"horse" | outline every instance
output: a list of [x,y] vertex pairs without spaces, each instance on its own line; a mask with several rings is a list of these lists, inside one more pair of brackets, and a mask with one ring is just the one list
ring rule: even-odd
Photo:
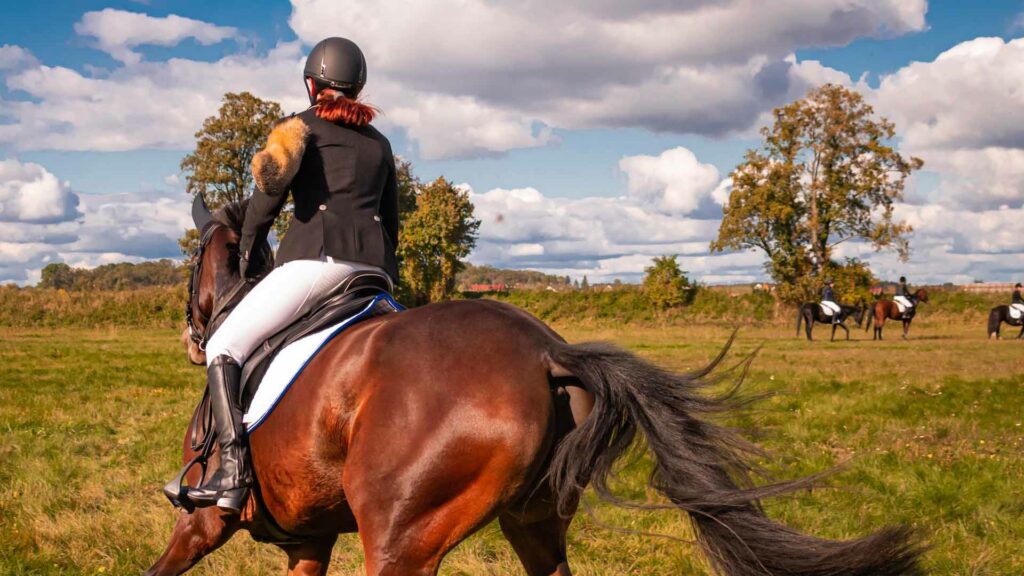
[[799,335],[802,321],[804,323],[807,341],[812,341],[812,328],[814,323],[832,324],[831,340],[833,342],[837,327],[841,327],[846,333],[846,339],[850,340],[850,331],[845,325],[845,320],[852,316],[855,320],[858,327],[862,325],[865,309],[862,304],[857,306],[840,305],[839,322],[833,324],[833,317],[824,315],[819,303],[804,303],[798,311],[796,331],[797,338]]
[[[810,487],[816,477],[754,485],[757,469],[751,460],[765,453],[733,431],[709,419],[737,408],[735,391],[712,398],[701,389],[714,380],[729,344],[708,366],[685,375],[664,370],[617,347],[598,343],[569,344],[548,326],[515,306],[488,300],[464,300],[432,304],[364,320],[335,337],[309,362],[277,407],[247,438],[255,477],[250,497],[240,515],[211,507],[180,511],[166,550],[144,574],[154,576],[180,575],[243,528],[260,540],[275,540],[288,555],[288,575],[326,575],[333,545],[341,533],[359,533],[368,576],[436,575],[444,556],[472,533],[496,519],[528,576],[570,576],[566,536],[584,488],[590,484],[602,499],[623,505],[649,506],[617,500],[609,485],[617,461],[644,445],[655,466],[648,483],[668,500],[664,505],[688,513],[698,535],[695,541],[717,573],[732,576],[775,574],[888,576],[922,575],[919,559],[922,549],[910,528],[893,526],[853,540],[835,541],[804,535],[769,518],[760,506],[760,499]],[[202,253],[196,296],[189,299],[198,337],[182,334],[189,359],[203,363],[202,341],[214,302],[239,282],[237,267],[238,220],[229,217],[238,211],[219,211]],[[184,462],[196,456],[186,431]],[[189,471],[189,484],[199,481],[200,471]]]
[[990,339],[1000,339],[1001,323],[1005,323],[1011,326],[1021,326],[1022,328],[1020,333],[1016,339],[1024,339],[1024,315],[1021,318],[1015,319],[1010,316],[1010,307],[1006,305],[1000,305],[991,309],[988,322],[988,335]]
[[872,319],[875,323],[872,340],[881,340],[883,327],[886,319],[901,320],[903,328],[902,337],[906,341],[910,324],[916,314],[918,302],[928,302],[928,295],[926,289],[920,287],[913,296],[914,305],[907,314],[901,313],[896,303],[891,300],[879,300],[874,303],[865,326],[865,332],[872,327]]

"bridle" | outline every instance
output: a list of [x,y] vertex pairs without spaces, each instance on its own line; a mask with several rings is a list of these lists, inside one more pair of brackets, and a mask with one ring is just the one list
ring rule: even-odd
[[192,256],[194,262],[188,285],[188,295],[185,308],[185,317],[189,339],[196,344],[200,351],[205,352],[209,334],[207,329],[214,314],[208,316],[199,309],[199,317],[205,329],[200,329],[196,324],[193,312],[199,293],[199,283],[201,279],[201,271],[205,249],[214,232],[223,225],[215,221],[206,225],[201,233],[199,244]]
[[[255,284],[257,280],[241,278],[228,290],[222,295],[215,297],[212,312],[208,315],[204,314],[197,307],[202,270],[203,258],[206,247],[215,232],[221,228],[228,228],[225,224],[211,220],[202,230],[198,247],[193,253],[194,264],[188,285],[188,294],[185,310],[185,317],[189,339],[203,352],[205,352],[208,341],[227,314]],[[197,324],[193,309],[198,310],[198,318],[203,326],[201,330]],[[261,256],[273,264],[273,254]],[[264,246],[264,252],[269,252],[269,246]]]

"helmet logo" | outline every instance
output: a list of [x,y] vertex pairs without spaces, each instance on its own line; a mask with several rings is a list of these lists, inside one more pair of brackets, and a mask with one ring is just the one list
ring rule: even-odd
[[326,69],[326,65],[322,56],[321,63],[321,77],[325,76]]

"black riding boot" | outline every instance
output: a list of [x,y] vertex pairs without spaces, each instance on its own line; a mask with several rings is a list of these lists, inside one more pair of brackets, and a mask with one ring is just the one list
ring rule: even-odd
[[208,383],[212,413],[216,429],[219,451],[219,466],[203,485],[188,490],[187,497],[196,507],[217,506],[225,511],[239,513],[247,497],[250,481],[244,435],[245,430],[238,398],[241,375],[241,367],[228,356],[219,356],[208,365]]

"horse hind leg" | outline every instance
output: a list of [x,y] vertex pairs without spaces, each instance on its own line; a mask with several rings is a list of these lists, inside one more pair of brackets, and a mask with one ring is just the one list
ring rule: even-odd
[[186,572],[203,558],[227,542],[239,527],[239,516],[222,513],[216,508],[202,508],[191,513],[181,512],[174,528],[170,541],[160,558],[145,572],[143,576],[175,576]]

